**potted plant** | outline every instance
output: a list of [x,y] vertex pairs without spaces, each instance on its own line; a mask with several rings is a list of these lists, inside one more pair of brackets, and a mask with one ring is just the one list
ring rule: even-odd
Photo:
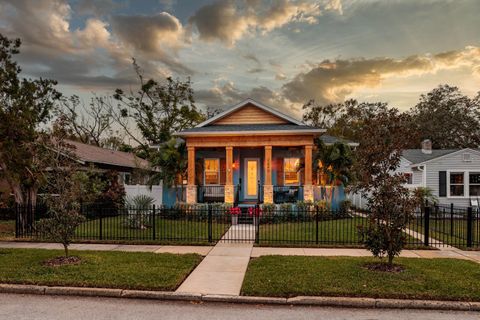
[[232,225],[237,225],[238,223],[238,217],[241,213],[241,209],[238,207],[231,207],[229,210],[229,214],[231,215],[232,219]]

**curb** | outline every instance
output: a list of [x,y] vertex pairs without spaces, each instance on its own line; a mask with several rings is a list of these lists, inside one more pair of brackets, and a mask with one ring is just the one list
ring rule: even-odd
[[224,295],[203,294],[195,293],[184,293],[160,291],[127,290],[119,289],[76,287],[42,286],[30,285],[0,284],[0,293],[19,294],[78,296],[136,299],[191,301],[233,303],[250,304],[283,305],[320,306],[354,308],[387,309],[412,309],[435,310],[464,311],[480,311],[480,302],[448,301],[422,300],[384,299],[349,297],[334,297],[300,296],[289,298]]

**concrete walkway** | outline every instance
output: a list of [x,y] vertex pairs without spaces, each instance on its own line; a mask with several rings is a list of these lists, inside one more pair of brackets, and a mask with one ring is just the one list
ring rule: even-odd
[[[177,292],[186,293],[216,294],[233,295],[239,295],[251,255],[255,233],[254,225],[233,225],[222,239],[209,253],[177,290]],[[228,239],[242,239],[242,242],[229,242]]]

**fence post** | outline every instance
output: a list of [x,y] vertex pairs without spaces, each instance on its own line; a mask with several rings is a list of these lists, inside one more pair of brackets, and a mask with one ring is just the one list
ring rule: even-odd
[[317,204],[316,207],[316,212],[315,216],[316,222],[316,242],[317,246],[319,242],[318,236],[319,236],[318,232],[319,220],[319,208]]
[[454,205],[455,204],[451,203],[450,208],[450,234],[453,238],[454,228]]
[[208,242],[212,242],[212,209],[211,205],[208,205]]
[[99,213],[100,211],[99,228],[99,239],[102,240],[103,240],[103,208],[102,206],[100,210]]
[[431,207],[427,206],[425,207],[424,224],[424,244],[425,246],[429,246],[429,233],[430,215]]
[[473,239],[473,212],[472,207],[468,207],[467,212],[467,247],[472,247]]
[[255,243],[257,244],[259,243],[259,239],[260,217],[261,219],[260,208],[258,204],[255,207],[254,217],[256,217],[255,222],[256,220],[255,233]]
[[155,215],[156,211],[155,204],[153,204],[152,209],[152,239],[155,240],[156,240],[156,226]]

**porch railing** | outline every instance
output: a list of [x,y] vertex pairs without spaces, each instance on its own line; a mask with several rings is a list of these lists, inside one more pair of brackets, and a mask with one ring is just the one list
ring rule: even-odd
[[225,198],[225,186],[221,185],[206,185],[202,186],[198,186],[197,195],[197,202],[200,203],[205,203],[224,202]]
[[302,200],[302,190],[303,190],[301,186],[274,186],[273,189],[273,199],[274,203],[278,204],[285,203],[294,203]]

